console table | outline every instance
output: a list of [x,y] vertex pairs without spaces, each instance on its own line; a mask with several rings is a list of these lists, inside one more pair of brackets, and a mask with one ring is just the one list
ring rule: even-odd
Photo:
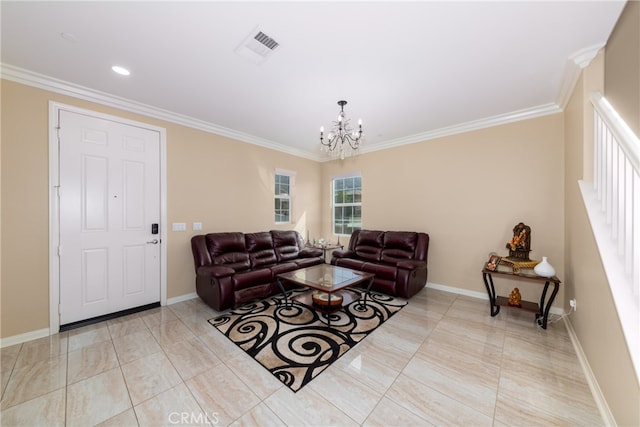
[[[548,278],[539,276],[532,272],[530,273],[521,271],[517,274],[506,270],[507,269],[499,265],[498,270],[494,271],[490,270],[485,267],[482,271],[483,278],[490,302],[490,313],[492,317],[497,315],[500,311],[500,306],[507,306],[521,309],[535,313],[536,322],[543,328],[547,329],[547,322],[549,311],[556,295],[558,292],[561,281],[555,276]],[[516,280],[521,280],[530,283],[543,285],[540,301],[539,303],[531,302],[522,300],[520,306],[516,306],[510,305],[507,297],[501,296],[497,296],[494,286],[493,277],[501,277]],[[547,301],[547,292],[551,284],[553,284],[553,290]]]

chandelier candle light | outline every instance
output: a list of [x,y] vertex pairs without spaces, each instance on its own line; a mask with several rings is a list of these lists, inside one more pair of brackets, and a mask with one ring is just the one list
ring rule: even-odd
[[340,156],[340,159],[344,159],[346,156],[355,155],[361,144],[363,134],[361,118],[358,122],[358,130],[352,129],[349,124],[349,119],[345,118],[344,107],[347,103],[347,101],[342,100],[337,103],[341,108],[337,121],[334,122],[334,129],[329,132],[326,139],[324,137],[324,127],[320,127],[320,133],[321,149],[327,152],[332,156]]

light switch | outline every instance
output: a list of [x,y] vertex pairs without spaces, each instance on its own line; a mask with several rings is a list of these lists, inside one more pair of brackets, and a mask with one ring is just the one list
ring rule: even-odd
[[172,231],[186,231],[186,223],[172,223]]
[[193,222],[192,226],[192,230],[194,231],[198,231],[202,230],[202,223],[200,222]]

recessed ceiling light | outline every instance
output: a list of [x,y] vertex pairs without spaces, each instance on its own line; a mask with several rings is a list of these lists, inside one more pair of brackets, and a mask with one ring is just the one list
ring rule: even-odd
[[116,66],[112,66],[112,70],[118,74],[125,76],[126,76],[130,75],[130,71],[127,69],[123,67],[115,65]]
[[60,35],[62,38],[68,41],[73,42],[77,42],[78,40],[76,36],[74,34],[65,32],[61,32]]

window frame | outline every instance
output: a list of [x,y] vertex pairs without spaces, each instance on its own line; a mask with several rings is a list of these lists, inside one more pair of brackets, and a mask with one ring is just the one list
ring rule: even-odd
[[[273,182],[274,184],[274,189],[273,193],[274,197],[273,214],[274,214],[273,218],[275,225],[284,224],[292,224],[292,204],[293,199],[292,195],[293,191],[295,172],[278,169],[276,169]],[[283,210],[282,208],[278,209],[277,206],[278,202],[284,200],[288,201],[288,220],[284,221],[277,221],[278,216]],[[278,193],[279,185],[283,184],[278,182],[279,177],[288,177],[288,194]]]
[[[336,176],[331,179],[331,200],[332,222],[332,231],[334,235],[343,236],[349,236],[353,231],[362,229],[362,178],[361,174],[351,174],[353,175]],[[355,226],[349,227],[351,231],[345,230],[344,215],[343,216],[343,223],[340,230],[337,229],[336,218],[336,208],[350,208],[359,210],[359,216],[354,216],[352,211],[351,218],[360,218],[359,226]],[[342,181],[343,189],[347,187],[347,181],[357,178],[359,181],[359,187],[355,186],[355,182],[353,182],[354,186],[351,188],[353,191],[353,201],[346,202],[343,197],[343,202],[336,202],[336,185],[338,181]],[[359,199],[359,201],[354,200]]]

